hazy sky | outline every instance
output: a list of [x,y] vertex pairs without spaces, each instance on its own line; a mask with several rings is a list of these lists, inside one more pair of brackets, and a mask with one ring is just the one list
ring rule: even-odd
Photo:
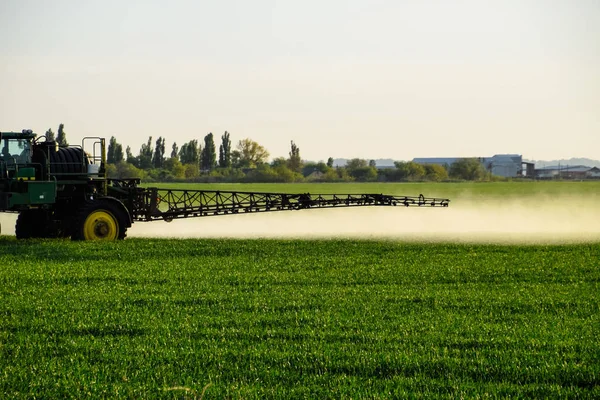
[[234,142],[248,136],[266,147],[273,157],[288,155],[290,139],[296,142],[304,159],[325,160],[329,157],[391,158],[401,160],[431,156],[488,156],[499,153],[518,153],[529,159],[584,157],[600,159],[600,0],[455,0],[349,0],[255,1],[59,0],[0,0],[0,131],[30,128],[39,133],[64,122],[69,141],[76,144],[84,136],[115,136],[123,145],[130,145],[135,155],[149,136],[165,136],[169,150],[173,140],[180,144],[213,132],[218,147],[222,132],[229,131]]

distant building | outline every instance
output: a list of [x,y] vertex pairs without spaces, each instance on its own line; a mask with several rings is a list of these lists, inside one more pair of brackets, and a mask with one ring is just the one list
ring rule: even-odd
[[536,169],[535,174],[536,178],[541,179],[600,179],[600,168],[580,165],[570,166],[563,166],[559,165],[557,166],[552,166]]
[[586,178],[599,179],[600,179],[600,168],[596,167],[594,167],[592,168],[586,172]]
[[[486,170],[490,172],[494,175],[505,177],[516,177],[529,175],[528,172],[533,174],[533,168],[532,163],[523,162],[522,156],[517,154],[501,154],[490,157],[474,157],[484,166]],[[455,162],[466,157],[444,157],[442,158],[414,158],[413,162],[421,164],[435,164],[444,166],[448,168]]]
[[323,179],[325,175],[325,174],[320,171],[316,170],[315,170],[306,177],[307,180],[312,181],[318,181]]

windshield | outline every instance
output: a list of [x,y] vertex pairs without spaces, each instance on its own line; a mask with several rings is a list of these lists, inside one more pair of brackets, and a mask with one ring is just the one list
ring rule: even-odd
[[30,144],[28,140],[24,139],[3,139],[0,143],[0,157],[6,162],[25,163],[29,162],[30,148]]

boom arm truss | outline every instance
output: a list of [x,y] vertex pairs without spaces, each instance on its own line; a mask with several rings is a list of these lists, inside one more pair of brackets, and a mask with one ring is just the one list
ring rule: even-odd
[[359,206],[385,206],[448,207],[450,199],[419,196],[402,196],[378,194],[320,194],[312,195],[308,193],[297,194],[223,191],[187,190],[149,188],[140,191],[138,195],[136,211],[132,217],[137,220],[146,221],[162,219],[168,221],[179,218],[255,212],[308,209]]

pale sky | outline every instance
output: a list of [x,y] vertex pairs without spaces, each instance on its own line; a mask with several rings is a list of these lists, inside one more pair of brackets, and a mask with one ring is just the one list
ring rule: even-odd
[[213,132],[218,147],[222,133],[229,130],[233,142],[248,137],[267,147],[273,157],[288,155],[291,139],[296,142],[304,159],[315,160],[344,157],[410,159],[415,157],[488,156],[500,153],[516,153],[533,160],[584,157],[600,159],[600,0],[307,0],[297,1],[253,0],[190,1],[125,0],[0,0],[0,131],[31,129],[41,134],[63,122],[70,143],[77,143],[85,136],[114,136],[125,146],[130,145],[135,155],[149,136],[166,138],[169,151],[173,140],[180,144]]

